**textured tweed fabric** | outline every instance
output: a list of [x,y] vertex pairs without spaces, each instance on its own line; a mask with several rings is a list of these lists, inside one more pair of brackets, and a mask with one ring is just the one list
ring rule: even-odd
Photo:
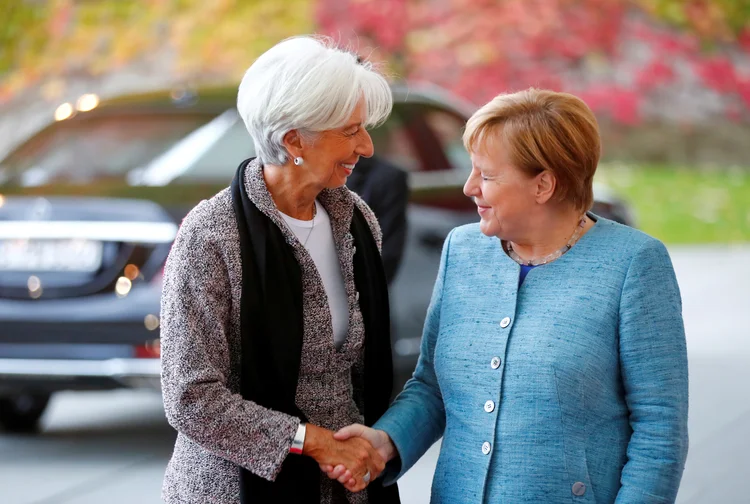
[[[229,188],[197,205],[184,220],[166,264],[161,312],[162,388],[167,419],[179,434],[166,472],[162,493],[163,500],[169,503],[208,503],[235,504],[239,502],[239,465],[264,478],[274,480],[288,452],[300,419],[242,399],[240,395],[240,300],[242,279],[239,239]],[[354,280],[353,263],[353,238],[349,232],[354,206],[358,206],[368,221],[379,248],[382,242],[380,230],[373,213],[359,197],[344,187],[321,192],[318,199],[329,214],[349,304],[349,334],[339,351],[334,346],[330,311],[323,285],[312,258],[283,222],[267,189],[259,163],[254,161],[247,167],[245,182],[248,194],[253,203],[280,228],[301,266],[303,289],[304,334],[296,404],[312,423],[333,430],[364,420],[360,412],[361,390],[352,385],[352,368],[357,376],[362,376],[364,327]],[[331,503],[334,482],[321,477],[321,503]],[[367,503],[366,491],[356,494],[347,492],[347,501],[353,504]]]
[[389,433],[401,455],[401,473],[409,469],[437,438],[444,436],[432,488],[432,502],[450,504],[508,503],[513,504],[665,504],[674,502],[687,456],[688,368],[679,290],[667,250],[660,242],[636,230],[602,218],[564,257],[533,269],[519,288],[520,267],[505,254],[498,239],[484,236],[476,223],[455,229],[448,238],[427,318],[417,370],[393,405],[374,426]]

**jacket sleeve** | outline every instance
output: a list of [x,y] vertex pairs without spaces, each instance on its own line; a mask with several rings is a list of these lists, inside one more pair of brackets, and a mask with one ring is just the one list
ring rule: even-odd
[[208,451],[245,468],[255,474],[268,480],[275,480],[287,455],[300,420],[295,417],[265,408],[243,398],[229,389],[231,361],[239,362],[238,356],[231,355],[227,337],[230,330],[231,295],[229,278],[225,260],[217,244],[209,238],[199,219],[189,214],[178,234],[165,266],[161,311],[162,390],[167,419],[175,429]]
[[443,434],[445,427],[445,411],[442,395],[434,369],[434,355],[441,322],[441,309],[444,284],[448,261],[450,242],[453,232],[447,238],[442,253],[439,271],[428,310],[422,337],[420,354],[415,372],[391,406],[373,428],[385,431],[391,439],[399,454],[398,458],[386,468],[384,484],[388,485],[394,482],[413,466],[419,459]]
[[687,417],[688,413],[688,365],[680,295],[674,271],[666,247],[656,240],[650,240],[643,245],[632,260],[624,283],[620,306],[619,336],[620,362],[632,433],[627,450],[628,460],[621,473],[621,487],[616,500],[617,504],[642,503],[674,503],[683,471],[688,449]]

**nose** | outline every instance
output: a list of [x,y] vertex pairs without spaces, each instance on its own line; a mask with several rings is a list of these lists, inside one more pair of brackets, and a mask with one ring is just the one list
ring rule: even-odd
[[362,134],[358,136],[360,137],[355,151],[359,156],[367,158],[372,157],[374,153],[374,148],[372,140],[370,134],[363,127],[360,131]]
[[466,196],[471,198],[479,196],[481,191],[477,182],[478,178],[478,173],[476,173],[476,170],[472,169],[463,188],[463,192]]

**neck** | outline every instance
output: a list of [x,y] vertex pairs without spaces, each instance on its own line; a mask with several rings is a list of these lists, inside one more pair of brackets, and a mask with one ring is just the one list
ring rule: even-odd
[[306,179],[304,171],[292,163],[286,165],[274,165],[266,164],[263,168],[263,174],[266,185],[279,211],[293,218],[301,220],[311,220],[314,215],[315,200],[323,188]]
[[[524,231],[524,235],[515,239],[510,242],[514,251],[524,260],[531,261],[548,256],[566,245],[578,228],[582,214],[579,210],[571,209],[558,209],[544,213],[531,221]],[[587,231],[593,223],[588,220],[579,237]]]

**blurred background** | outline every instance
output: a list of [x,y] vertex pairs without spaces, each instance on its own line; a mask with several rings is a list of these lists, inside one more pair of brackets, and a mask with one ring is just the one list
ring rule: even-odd
[[[397,383],[402,384],[413,368],[443,238],[453,226],[477,220],[474,206],[460,192],[471,165],[460,141],[464,121],[476,108],[501,92],[534,86],[571,92],[583,98],[598,116],[605,148],[595,187],[595,213],[641,229],[667,243],[681,286],[691,372],[690,452],[678,503],[749,503],[746,481],[750,471],[750,191],[750,0],[244,0],[0,0],[0,381],[0,504],[156,503],[175,434],[165,421],[158,389],[160,272],[181,219],[192,206],[228,185],[239,161],[253,155],[253,146],[233,108],[238,80],[256,57],[284,37],[306,33],[327,34],[381,65],[391,78],[396,104],[392,118],[372,134],[377,153],[407,173],[410,192],[404,246],[397,249],[391,286]],[[404,503],[427,503],[438,444],[399,483]]]

